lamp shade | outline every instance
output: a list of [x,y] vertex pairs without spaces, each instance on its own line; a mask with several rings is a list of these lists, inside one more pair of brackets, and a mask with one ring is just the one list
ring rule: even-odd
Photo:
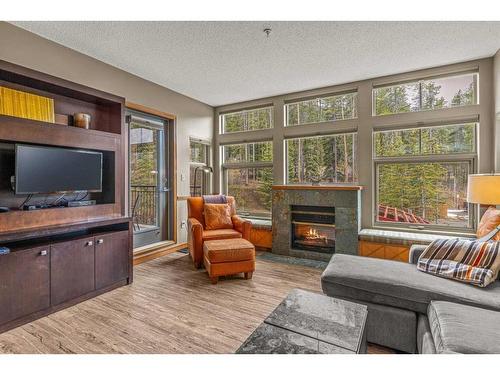
[[500,204],[500,174],[475,174],[468,176],[468,180],[467,201],[470,203],[474,203],[486,205],[496,205]]

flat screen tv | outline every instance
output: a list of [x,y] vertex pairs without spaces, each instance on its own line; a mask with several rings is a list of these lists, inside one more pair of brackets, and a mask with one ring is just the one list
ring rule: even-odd
[[79,191],[98,192],[102,191],[102,174],[103,154],[99,152],[65,148],[16,144],[15,157],[15,194],[30,194],[59,193]]

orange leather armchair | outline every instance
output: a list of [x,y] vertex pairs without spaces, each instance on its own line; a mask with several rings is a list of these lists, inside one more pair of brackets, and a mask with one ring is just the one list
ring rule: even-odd
[[189,252],[196,268],[200,268],[203,263],[203,242],[209,240],[213,240],[237,238],[250,239],[250,234],[252,226],[251,222],[243,219],[236,214],[235,198],[231,196],[227,196],[227,201],[230,205],[233,225],[233,229],[205,230],[205,224],[203,211],[204,209],[204,201],[202,197],[189,197],[187,201],[188,211],[188,240]]

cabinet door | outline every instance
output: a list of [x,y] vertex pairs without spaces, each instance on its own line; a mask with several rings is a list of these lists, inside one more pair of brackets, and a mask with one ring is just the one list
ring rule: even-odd
[[2,324],[44,309],[50,307],[49,256],[49,247],[47,246],[13,252],[6,255],[0,255],[0,324]]
[[51,304],[54,306],[85,294],[95,289],[94,268],[94,237],[74,240],[51,245],[51,255],[50,259],[51,269]]
[[129,234],[128,230],[100,235],[95,237],[95,252],[96,260],[95,264],[96,276],[96,289],[102,288],[127,278],[129,270]]

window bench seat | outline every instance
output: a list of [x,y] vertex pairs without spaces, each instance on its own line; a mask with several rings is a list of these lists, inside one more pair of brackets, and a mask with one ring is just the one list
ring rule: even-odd
[[271,251],[272,247],[272,221],[269,219],[260,219],[248,218],[252,223],[252,229],[250,237],[250,241],[258,250]]
[[411,246],[415,244],[428,245],[434,240],[440,238],[445,238],[449,239],[458,237],[462,237],[458,234],[455,236],[409,232],[404,232],[376,229],[362,229],[359,234],[359,244],[358,251],[359,255],[364,256],[408,262],[409,256],[409,250]]

